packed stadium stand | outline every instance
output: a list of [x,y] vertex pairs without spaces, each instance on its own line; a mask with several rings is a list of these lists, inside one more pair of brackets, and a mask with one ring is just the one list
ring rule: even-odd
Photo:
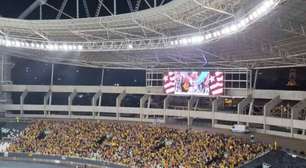
[[0,6],[0,167],[12,168],[21,167],[122,168],[128,167],[151,168],[210,168],[305,167],[306,137],[306,57],[305,48],[306,2],[302,0],[90,0],[30,0],[26,3],[15,0],[1,0]]

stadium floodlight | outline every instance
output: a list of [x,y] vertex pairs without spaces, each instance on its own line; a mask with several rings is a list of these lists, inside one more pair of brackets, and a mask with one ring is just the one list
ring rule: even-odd
[[239,29],[246,27],[249,22],[249,19],[247,18],[243,19],[237,24],[237,26]]
[[5,42],[6,46],[12,46],[12,41],[10,40],[6,40]]
[[72,50],[73,49],[72,45],[68,45],[68,50]]
[[251,13],[248,17],[249,20],[252,21],[256,18],[255,17],[254,18],[253,13]]
[[191,43],[194,44],[198,44],[203,42],[204,41],[204,37],[200,35],[198,36],[193,36],[191,39]]
[[183,45],[187,45],[188,41],[186,38],[182,38],[184,39],[179,40],[180,44]]
[[234,24],[230,26],[230,30],[231,32],[235,32],[238,31],[238,26],[235,24]]
[[[217,39],[230,34],[236,33],[243,30],[252,23],[259,19],[266,14],[273,10],[273,9],[281,0],[262,0],[262,2],[256,7],[249,11],[243,17],[239,19],[220,26],[207,31],[206,34],[200,35],[204,32],[199,32],[187,35],[178,36],[174,37],[173,36],[166,38],[166,45],[173,47],[178,46],[183,46],[187,45],[200,44],[205,41]],[[37,49],[55,50],[66,51],[79,51],[84,50],[85,44],[77,42],[69,44],[63,41],[61,42],[49,41],[49,43],[45,42],[40,42],[23,39],[15,39],[7,37],[0,37],[0,45],[8,47],[17,47]],[[125,43],[127,49],[132,49],[135,47],[132,42]],[[119,48],[112,46],[114,45],[109,45],[110,48]],[[87,50],[91,47],[86,47]]]
[[259,13],[256,9],[252,14],[254,18],[258,18],[259,17]]
[[267,9],[272,7],[275,2],[273,1],[275,0],[266,0],[263,4],[262,6],[265,8],[267,8]]
[[267,9],[264,5],[260,7],[256,10],[256,13],[260,16],[265,13],[268,9],[268,7]]
[[15,43],[15,41],[11,41],[11,44],[14,48],[16,46]]
[[78,50],[83,50],[83,46],[82,45],[78,45],[77,49],[78,47]]
[[229,27],[226,27],[222,29],[221,32],[223,34],[229,34],[231,30],[230,29]]
[[58,50],[64,50],[63,47],[63,45],[59,45],[58,48]]
[[48,44],[47,47],[48,50],[53,50],[53,45],[52,44]]
[[187,38],[187,42],[188,44],[192,44],[192,38]]
[[13,45],[12,44],[10,40],[6,40],[5,45],[9,47],[9,46]]
[[68,50],[68,46],[65,44],[64,43],[63,48],[66,52]]
[[21,45],[19,41],[16,41],[16,47],[21,47]]
[[58,50],[59,48],[58,44],[54,44],[53,46],[54,50]]
[[213,37],[217,37],[221,35],[221,32],[217,30],[218,31],[213,32]]
[[27,42],[25,42],[25,47],[29,47],[31,45]]
[[212,38],[212,34],[210,33],[205,35],[205,39],[208,40],[211,38]]
[[270,9],[271,9],[272,5],[273,7],[274,1],[272,0],[268,0],[264,1],[260,7],[256,10],[256,13],[259,15],[261,15],[266,12]]
[[72,48],[73,50],[77,50],[77,46],[75,45],[73,45]]
[[213,37],[217,37],[217,32],[215,32],[211,35],[213,35]]

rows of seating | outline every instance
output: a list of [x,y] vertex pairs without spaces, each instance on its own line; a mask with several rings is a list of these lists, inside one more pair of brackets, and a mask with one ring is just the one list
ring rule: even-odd
[[209,133],[204,131],[185,130],[139,123],[110,122],[102,121],[76,120],[64,121],[40,120],[34,122],[27,127],[17,140],[10,145],[7,150],[10,152],[27,152],[38,153],[48,155],[54,154],[59,155],[93,158],[108,161],[133,167],[139,167],[144,168],[148,167],[203,168],[207,167],[216,168],[224,168],[237,166],[253,159],[260,154],[269,149],[269,145],[258,143],[252,143],[236,137]]

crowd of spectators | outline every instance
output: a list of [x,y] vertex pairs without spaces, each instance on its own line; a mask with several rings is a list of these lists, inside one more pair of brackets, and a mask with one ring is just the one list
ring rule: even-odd
[[286,118],[290,118],[291,116],[291,106],[289,103],[285,105],[283,104],[279,104],[281,105],[277,106],[271,110],[271,115],[274,117]]
[[107,122],[103,121],[74,120],[72,121],[61,121],[41,120],[34,122],[28,126],[17,140],[8,147],[8,152],[23,152],[38,153],[48,155],[54,154],[59,155],[93,158],[134,167],[139,167],[143,168],[150,167],[196,168],[200,167],[203,168],[207,167],[216,168],[230,168],[244,163],[255,158],[257,156],[267,150],[270,146],[259,143],[252,143],[236,137],[210,133],[203,131],[197,131],[169,128],[140,123]]

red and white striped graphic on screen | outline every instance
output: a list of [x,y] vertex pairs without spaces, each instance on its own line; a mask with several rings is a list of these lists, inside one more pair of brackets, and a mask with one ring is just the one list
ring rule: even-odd
[[210,95],[214,95],[214,96],[223,94],[224,90],[224,76],[222,72],[218,72],[219,71],[215,72],[210,72],[209,78],[207,79],[209,79],[209,83]]
[[173,72],[167,72],[169,73],[165,75],[163,81],[164,79],[164,89],[166,94],[170,94],[175,92],[175,73]]

